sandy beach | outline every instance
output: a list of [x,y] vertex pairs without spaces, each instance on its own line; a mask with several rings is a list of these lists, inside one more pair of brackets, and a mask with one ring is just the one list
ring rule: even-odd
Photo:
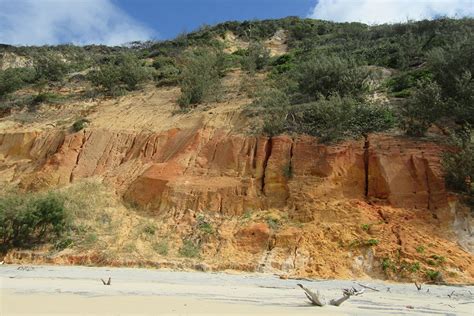
[[[420,292],[413,284],[399,284],[376,281],[342,281],[338,280],[320,281],[298,280],[282,280],[275,276],[266,274],[242,274],[178,272],[145,269],[63,266],[31,266],[1,265],[0,270],[0,315],[7,315],[155,315],[211,315],[316,315],[451,315],[473,315],[474,305],[474,286],[460,287],[424,285]],[[309,305],[303,291],[295,285],[300,282],[307,287],[321,292],[328,299],[341,297],[341,289],[353,287],[361,289],[360,283],[374,288],[379,291],[366,289],[364,294],[351,298],[339,307],[330,306],[316,307]],[[111,286],[104,286],[100,279],[107,279],[111,276]]]

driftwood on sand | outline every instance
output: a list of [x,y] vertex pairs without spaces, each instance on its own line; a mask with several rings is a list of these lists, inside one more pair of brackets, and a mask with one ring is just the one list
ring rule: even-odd
[[101,280],[104,286],[105,285],[111,285],[111,277],[109,277],[107,282],[102,279]]
[[[316,293],[309,289],[305,287],[301,284],[297,284],[298,286],[304,290],[305,294],[310,301],[312,305],[318,306],[321,307],[325,305],[324,299],[319,292],[320,291],[316,291]],[[354,288],[350,289],[343,289],[343,296],[340,298],[336,299],[332,299],[329,301],[329,305],[338,306],[339,306],[344,302],[350,298],[350,296],[354,296],[363,294],[365,290],[358,290]]]

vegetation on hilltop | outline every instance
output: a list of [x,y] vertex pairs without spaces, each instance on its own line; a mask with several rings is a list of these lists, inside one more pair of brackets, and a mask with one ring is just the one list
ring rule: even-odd
[[[156,86],[175,85],[181,88],[181,97],[177,101],[182,110],[189,110],[201,103],[216,101],[221,93],[220,80],[230,68],[241,68],[251,79],[258,72],[266,77],[248,109],[255,117],[256,130],[271,135],[282,133],[303,133],[316,136],[325,141],[338,141],[342,139],[362,137],[369,133],[397,128],[412,137],[424,137],[432,126],[455,139],[456,149],[445,156],[449,186],[472,196],[473,169],[463,167],[472,164],[471,127],[474,123],[474,19],[453,19],[441,18],[436,20],[372,26],[359,23],[338,23],[293,17],[286,19],[221,23],[215,26],[204,26],[192,33],[179,35],[176,39],[153,43],[136,42],[122,47],[88,46],[81,47],[70,45],[35,47],[0,46],[0,53],[12,53],[30,60],[29,66],[0,70],[0,108],[6,109],[28,105],[51,102],[55,99],[44,92],[48,87],[65,85],[70,80],[79,78],[96,94],[115,95],[140,88],[143,84],[154,82]],[[285,30],[287,51],[284,55],[271,57],[265,43],[279,30]],[[237,40],[247,44],[232,53],[225,49],[224,39],[227,32],[232,32]],[[36,94],[29,96],[17,95],[16,91],[32,87]]]

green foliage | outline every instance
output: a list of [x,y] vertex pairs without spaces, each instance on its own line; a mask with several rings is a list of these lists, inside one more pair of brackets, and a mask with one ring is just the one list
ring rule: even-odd
[[28,83],[34,80],[34,76],[35,76],[33,68],[10,68],[0,72],[0,100],[7,96],[9,94],[16,91],[24,86]]
[[291,163],[288,163],[284,165],[283,170],[283,175],[284,175],[286,179],[291,179],[293,176],[293,171]]
[[185,239],[182,246],[179,250],[179,254],[184,257],[191,258],[195,258],[199,257],[200,253],[200,246],[192,241],[193,240]]
[[78,132],[86,127],[90,122],[91,121],[85,118],[81,118],[73,123],[72,128],[72,129],[74,132]]
[[199,230],[206,234],[214,234],[214,230],[211,223],[206,219],[204,215],[200,214],[199,214],[197,218],[197,226]]
[[361,227],[364,231],[369,231],[371,226],[371,224],[362,224]]
[[66,210],[64,206],[64,200],[59,196],[51,193],[47,195],[17,194],[9,194],[0,198],[0,244],[3,250],[13,247],[29,247],[49,241],[53,237],[59,237],[66,231],[68,224],[68,218]]
[[266,120],[278,128],[277,132],[287,132],[302,133],[319,137],[321,141],[326,142],[337,141],[346,138],[358,138],[372,132],[381,131],[391,128],[395,122],[395,117],[390,108],[375,104],[363,103],[348,97],[333,96],[327,99],[321,99],[315,102],[304,104],[291,106],[287,110],[281,109],[271,111],[267,109],[267,116],[272,116],[271,120]]
[[430,280],[435,282],[439,282],[442,281],[442,273],[440,271],[436,270],[426,270],[425,273],[426,277]]
[[179,105],[183,108],[192,107],[200,103],[217,98],[220,88],[220,78],[225,70],[225,65],[222,53],[211,49],[197,49],[188,54],[185,58],[180,80],[179,85],[181,89],[181,95],[178,101]]
[[241,60],[242,68],[249,72],[253,72],[262,70],[269,64],[270,58],[270,52],[262,43],[258,42],[251,42],[248,48],[243,55],[243,57]]
[[276,230],[280,227],[280,221],[277,219],[272,217],[268,217],[266,220],[266,221],[268,225],[271,229]]
[[59,81],[63,80],[64,76],[69,72],[70,68],[68,64],[57,54],[49,52],[44,52],[46,53],[37,54],[34,62],[34,66],[36,73],[36,80],[49,82],[50,81]]
[[422,245],[421,245],[417,247],[416,248],[416,252],[419,253],[424,253],[425,249],[426,248]]
[[394,270],[392,271],[396,270],[395,264],[388,258],[384,258],[382,261],[382,267],[383,271],[388,272],[389,269]]
[[366,241],[365,244],[369,246],[375,246],[379,244],[379,240],[377,239],[370,239]]
[[156,231],[156,227],[153,224],[149,223],[143,226],[143,233],[149,235],[154,235]]
[[97,87],[98,87],[108,94],[112,95],[116,95],[125,89],[128,90],[134,90],[138,89],[140,85],[150,78],[150,71],[143,64],[135,54],[131,53],[122,53],[111,57],[104,63],[100,65],[98,69],[91,71],[88,75],[88,79]]
[[445,105],[441,97],[441,89],[437,83],[429,81],[420,84],[418,88],[402,109],[402,127],[409,136],[423,136],[431,125],[441,117],[446,110]]
[[302,102],[307,102],[329,97],[336,94],[343,96],[358,96],[365,92],[367,88],[365,81],[368,76],[369,72],[357,64],[354,60],[342,58],[335,55],[313,55],[308,60],[298,63],[289,74],[290,78],[297,83],[297,88],[292,95],[292,99]]
[[[474,144],[469,140],[464,140],[464,144],[460,141],[458,141],[458,146],[453,150],[445,152],[442,159],[445,176],[445,181],[448,188],[456,192],[460,193],[465,197],[465,201],[470,205],[474,205]],[[470,138],[470,131],[466,137]]]
[[164,239],[163,239],[153,245],[153,249],[159,254],[163,256],[164,256],[168,255],[169,249],[168,241]]

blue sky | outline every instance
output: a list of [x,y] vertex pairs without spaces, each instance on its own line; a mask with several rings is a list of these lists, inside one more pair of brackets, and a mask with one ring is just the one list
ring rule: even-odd
[[118,45],[137,40],[169,39],[184,31],[189,32],[204,24],[214,24],[222,21],[276,18],[291,16],[307,17],[335,21],[353,21],[374,24],[400,22],[411,20],[429,19],[438,16],[460,17],[467,16],[474,17],[474,0],[0,0],[0,43],[16,45],[38,45],[68,43],[80,44],[97,44]]
[[310,14],[316,2],[315,0],[198,0],[158,0],[114,0],[115,3],[135,19],[141,21],[156,31],[160,38],[171,38],[184,31],[188,32],[194,30],[204,24],[215,24],[221,22],[232,20],[242,20],[276,18],[291,16],[299,16],[304,17]]

